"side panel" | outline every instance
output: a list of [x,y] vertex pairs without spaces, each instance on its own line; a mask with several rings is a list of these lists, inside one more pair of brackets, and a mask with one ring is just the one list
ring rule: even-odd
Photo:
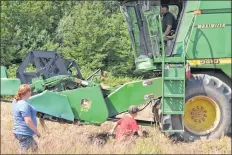
[[59,94],[60,93],[48,91],[44,91],[44,92],[33,96],[28,100],[30,104],[34,106],[37,110],[39,112],[41,112],[49,115],[54,116],[58,118],[62,118],[70,121],[74,121],[74,116],[68,100],[67,96]]
[[[186,56],[189,61],[192,68],[219,69],[223,71],[227,76],[231,78],[231,1],[188,1],[185,10],[183,18],[181,19],[181,23],[180,28],[177,35],[177,39],[175,44],[173,54],[182,54],[183,50],[182,46],[184,39],[187,43],[186,48]],[[202,14],[194,15],[193,10],[202,10]],[[191,34],[191,23],[193,21],[194,21],[193,30]],[[195,22],[192,18],[195,16]]]
[[107,97],[105,98],[109,111],[109,117],[112,117],[116,115],[126,111],[130,105],[139,105],[151,100],[152,98],[156,98],[161,96],[162,92],[162,78],[154,78],[156,79],[151,79],[143,81],[136,81],[124,84],[112,93]]
[[190,64],[191,67],[194,68],[199,68],[199,69],[201,68],[208,69],[206,68],[213,69],[211,68],[216,69],[221,69],[228,77],[232,78],[231,69],[231,58],[227,58],[223,59],[224,58],[220,59],[209,59],[193,60],[189,60]]
[[[190,41],[188,46],[187,53],[189,59],[211,58],[227,58],[231,57],[231,13],[221,13],[219,14],[205,14],[197,15],[192,34],[190,38]],[[216,26],[220,26],[221,27],[216,27]],[[206,27],[209,26],[211,27]]]
[[15,79],[1,78],[1,95],[15,95],[18,89],[21,84],[20,80],[19,79]]
[[77,119],[92,123],[101,123],[107,120],[108,116],[108,110],[100,87],[98,84],[98,86],[82,88],[80,88],[72,90],[66,90],[61,93],[67,96],[71,107],[74,114],[75,119]]
[[[189,41],[187,47],[187,55],[186,55],[189,59],[210,58],[215,58],[219,57],[222,58],[231,57],[231,1],[188,1],[185,8],[183,18],[180,20],[181,24],[178,32],[176,41],[173,53],[176,54],[182,54],[183,51],[182,46],[184,40]],[[191,30],[191,23],[193,20],[194,16],[196,17],[192,34],[190,34]],[[194,15],[193,11],[198,9],[202,9],[202,14]]]
[[1,76],[0,74],[1,78],[7,78],[7,76],[6,67],[2,66],[1,67]]
[[231,8],[231,1],[213,1],[215,0],[209,1],[203,1],[205,0],[201,1],[200,5],[200,9],[218,9],[223,8],[228,9],[226,8]]
[[1,67],[1,76],[0,74],[1,78],[1,95],[15,95],[18,89],[21,84],[20,80],[15,78],[16,79],[9,79],[7,73],[6,67],[2,66]]

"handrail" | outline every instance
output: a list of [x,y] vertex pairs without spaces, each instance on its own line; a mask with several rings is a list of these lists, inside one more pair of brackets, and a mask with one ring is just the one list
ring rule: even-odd
[[185,47],[187,43],[188,41],[189,43],[190,37],[189,37],[187,41],[186,40],[187,37],[190,36],[191,36],[194,26],[192,25],[194,25],[196,16],[194,16],[192,20],[188,30],[184,38],[183,43],[183,51],[182,56],[185,57],[187,51],[185,51],[186,48]]
[[162,16],[158,15],[158,18],[159,22],[158,20],[159,26],[160,35],[162,48],[162,52],[163,62],[166,55],[165,54],[164,47],[164,42],[162,28],[161,21],[161,17]]

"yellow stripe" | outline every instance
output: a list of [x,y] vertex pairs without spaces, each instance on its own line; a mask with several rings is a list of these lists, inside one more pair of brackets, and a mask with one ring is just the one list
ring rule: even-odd
[[232,60],[231,58],[220,58],[218,59],[203,59],[193,60],[189,60],[187,61],[191,64],[189,65],[196,65],[211,64],[231,64],[231,60]]

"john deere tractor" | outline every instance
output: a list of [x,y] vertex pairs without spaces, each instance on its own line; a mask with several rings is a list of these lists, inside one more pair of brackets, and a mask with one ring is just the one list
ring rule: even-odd
[[[1,67],[1,95],[14,95],[21,83],[29,83],[33,91],[33,96],[29,99],[29,103],[33,105],[40,113],[40,117],[46,119],[54,121],[63,121],[71,123],[82,122],[96,124],[100,124],[108,120],[114,120],[120,118],[130,105],[138,106],[140,110],[137,120],[144,123],[158,122],[162,132],[167,132],[169,135],[174,134],[183,139],[189,141],[205,138],[206,139],[219,138],[231,131],[231,11],[231,1],[195,1],[163,0],[159,1],[149,0],[140,1],[130,0],[125,1],[120,1],[120,8],[125,18],[133,47],[136,68],[135,72],[139,74],[155,73],[151,78],[127,83],[113,87],[102,87],[99,83],[93,80],[102,75],[100,70],[98,70],[87,78],[82,77],[76,61],[63,58],[55,52],[49,51],[34,51],[30,52],[18,69],[16,79],[8,79],[5,67]],[[175,15],[176,19],[177,27],[172,36],[170,36],[164,42],[162,27],[162,18],[160,14],[160,9],[162,5],[168,5],[171,12]],[[27,72],[28,65],[34,67],[34,71]]]

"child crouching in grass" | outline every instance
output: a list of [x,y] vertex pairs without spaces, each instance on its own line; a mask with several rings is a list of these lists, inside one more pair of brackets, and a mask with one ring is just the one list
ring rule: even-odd
[[116,134],[116,140],[119,141],[125,140],[132,137],[136,132],[139,136],[143,136],[142,132],[141,132],[137,123],[135,119],[133,119],[137,116],[138,108],[135,106],[130,106],[128,110],[129,115],[124,117],[118,121],[117,122],[114,126],[112,130],[111,129],[110,134],[113,134],[117,127],[118,127]]

